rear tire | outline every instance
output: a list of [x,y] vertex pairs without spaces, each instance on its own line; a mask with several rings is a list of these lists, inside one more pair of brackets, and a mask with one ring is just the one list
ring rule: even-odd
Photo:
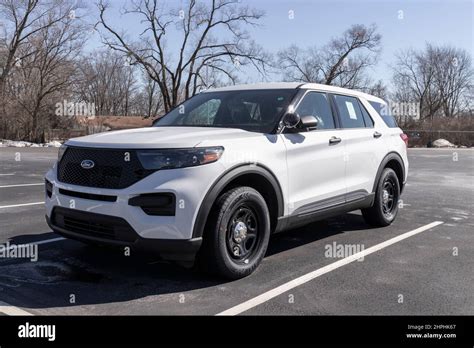
[[373,206],[362,210],[362,214],[367,224],[381,227],[390,225],[396,218],[398,211],[398,202],[400,195],[400,185],[396,173],[390,168],[385,168],[382,173],[378,182]]
[[238,279],[249,275],[258,267],[266,252],[270,234],[270,221],[268,208],[264,199],[260,193],[251,187],[236,187],[222,194],[217,200],[212,210],[207,224],[202,246],[197,259],[198,265],[202,270],[231,279]]

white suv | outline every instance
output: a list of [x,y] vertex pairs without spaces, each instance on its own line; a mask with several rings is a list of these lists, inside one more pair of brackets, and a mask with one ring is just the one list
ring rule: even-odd
[[397,215],[399,198],[407,177],[407,138],[389,115],[380,116],[389,108],[382,99],[355,91],[317,84],[272,83],[236,86],[205,91],[189,99],[155,122],[154,127],[108,132],[72,139],[60,149],[58,161],[46,175],[46,218],[51,228],[60,235],[94,244],[106,244],[153,250],[164,259],[191,262],[215,273],[231,278],[240,278],[253,272],[264,257],[271,234],[306,224],[313,221],[361,208],[366,223],[379,226],[389,225]]

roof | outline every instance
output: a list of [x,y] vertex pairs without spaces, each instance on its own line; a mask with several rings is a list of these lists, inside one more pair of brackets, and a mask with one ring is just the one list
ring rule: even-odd
[[295,89],[304,84],[299,82],[271,82],[269,83],[264,83],[246,84],[234,85],[223,87],[214,88],[203,91],[204,92],[230,91],[239,90],[250,90],[273,89]]
[[264,83],[248,84],[234,85],[230,86],[211,89],[202,92],[204,93],[209,92],[231,91],[242,90],[251,90],[274,89],[294,89],[298,88],[305,89],[317,90],[329,92],[345,94],[355,96],[362,97],[367,100],[374,101],[385,104],[384,100],[375,96],[355,90],[349,89],[328,85],[312,83],[290,82],[272,82],[270,83]]

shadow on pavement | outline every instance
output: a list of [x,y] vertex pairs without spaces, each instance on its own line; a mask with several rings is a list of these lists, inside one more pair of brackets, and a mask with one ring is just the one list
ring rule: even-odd
[[[69,307],[84,305],[116,303],[140,299],[148,296],[163,295],[177,296],[184,292],[218,286],[230,282],[170,263],[161,262],[147,255],[135,255],[125,256],[123,251],[101,247],[88,246],[72,240],[64,240],[39,246],[39,261],[33,262],[27,259],[8,259],[0,260],[0,300],[15,306],[29,308],[46,308]],[[335,218],[311,224],[302,228],[272,236],[266,257],[277,254],[330,236],[369,228],[360,215],[346,214]],[[13,238],[12,243],[24,243],[55,238],[59,237],[52,232],[39,235],[26,235]],[[71,295],[75,295],[76,303],[70,303]]]

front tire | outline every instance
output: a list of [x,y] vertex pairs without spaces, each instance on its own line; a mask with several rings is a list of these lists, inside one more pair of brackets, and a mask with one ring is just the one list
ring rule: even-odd
[[398,203],[400,196],[400,185],[396,173],[390,168],[385,168],[382,173],[378,182],[373,206],[362,210],[362,214],[366,222],[371,225],[381,227],[390,225],[396,218],[398,211]]
[[208,221],[202,247],[198,256],[198,264],[206,271],[231,279],[238,279],[249,275],[258,267],[266,252],[270,234],[270,221],[268,208],[264,199],[260,193],[251,187],[236,187],[222,194],[217,200],[212,210]]

